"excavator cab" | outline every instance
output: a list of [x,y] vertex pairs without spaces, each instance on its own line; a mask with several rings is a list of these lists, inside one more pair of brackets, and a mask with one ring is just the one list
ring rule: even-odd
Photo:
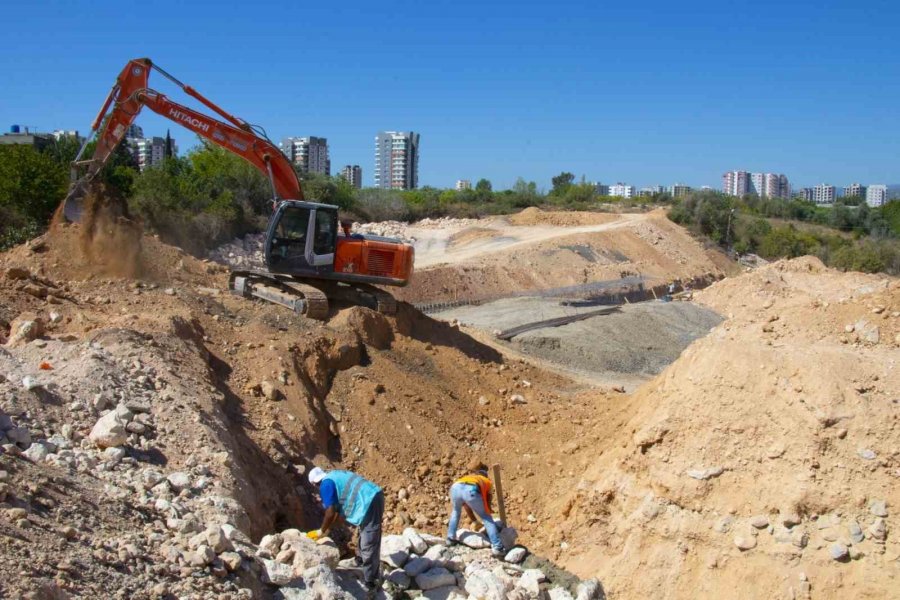
[[268,224],[265,246],[265,258],[267,267],[271,272],[292,275],[309,275],[331,273],[333,269],[338,233],[338,206],[300,201],[283,201],[278,204]]

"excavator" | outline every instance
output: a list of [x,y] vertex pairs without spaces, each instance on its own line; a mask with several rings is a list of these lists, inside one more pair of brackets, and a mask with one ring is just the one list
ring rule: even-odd
[[[362,305],[390,314],[396,311],[396,303],[392,295],[375,286],[406,286],[413,273],[414,251],[412,246],[395,239],[351,233],[351,223],[343,221],[339,223],[337,206],[305,200],[298,176],[289,160],[268,138],[263,130],[227,112],[144,57],[129,61],[121,72],[91,126],[91,132],[73,162],[72,184],[63,205],[63,214],[68,221],[79,222],[84,211],[84,199],[91,184],[126,135],[142,108],[146,107],[248,161],[266,176],[272,188],[273,210],[267,225],[264,246],[265,270],[231,271],[229,279],[229,291],[244,297],[254,297],[286,306],[295,312],[316,319],[327,319],[330,300]],[[150,71],[156,71],[223,119],[217,119],[173,101],[148,86]],[[88,142],[96,134],[97,143],[91,159],[81,160]]]

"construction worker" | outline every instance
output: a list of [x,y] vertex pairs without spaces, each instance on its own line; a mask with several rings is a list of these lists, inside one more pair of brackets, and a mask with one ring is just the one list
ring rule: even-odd
[[506,551],[500,538],[499,528],[491,514],[492,483],[488,477],[488,470],[486,465],[482,463],[471,464],[471,473],[457,480],[450,488],[450,496],[452,508],[447,535],[447,545],[457,544],[456,534],[462,509],[464,509],[472,522],[476,523],[479,518],[484,526],[492,547],[492,555],[499,558],[505,556]]
[[359,528],[359,542],[358,557],[363,567],[365,586],[370,597],[374,597],[378,589],[380,578],[380,551],[382,535],[382,520],[384,509],[384,496],[382,490],[375,484],[352,472],[337,470],[327,472],[317,466],[309,472],[308,479],[318,490],[322,503],[326,510],[320,529],[308,532],[307,536],[314,540],[326,535],[339,516],[344,518],[347,522]]

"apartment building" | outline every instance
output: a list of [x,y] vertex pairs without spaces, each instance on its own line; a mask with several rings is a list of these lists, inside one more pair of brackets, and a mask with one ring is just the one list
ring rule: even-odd
[[377,188],[406,190],[415,189],[418,185],[418,172],[420,135],[412,131],[406,132],[382,131],[375,136],[375,164],[374,183]]

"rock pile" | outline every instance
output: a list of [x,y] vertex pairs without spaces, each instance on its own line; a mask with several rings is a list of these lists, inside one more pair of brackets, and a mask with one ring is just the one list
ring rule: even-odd
[[[533,600],[592,600],[606,597],[598,580],[577,581],[570,577],[562,578],[557,571],[530,567],[526,558],[527,550],[522,546],[513,547],[502,562],[491,557],[487,537],[470,531],[460,530],[460,538],[464,543],[448,547],[442,538],[407,528],[402,535],[387,535],[382,540],[381,558],[384,578],[383,588],[386,597],[396,598],[419,597],[428,599]],[[276,534],[264,536],[258,547],[246,544],[241,545],[242,556],[253,556],[259,565],[262,581],[278,588],[277,597],[292,600],[319,598],[347,599],[362,597],[362,569],[353,558],[338,561],[337,549],[328,537],[313,543],[297,530],[289,530]],[[502,534],[508,542],[515,543],[515,530],[505,527]]]

